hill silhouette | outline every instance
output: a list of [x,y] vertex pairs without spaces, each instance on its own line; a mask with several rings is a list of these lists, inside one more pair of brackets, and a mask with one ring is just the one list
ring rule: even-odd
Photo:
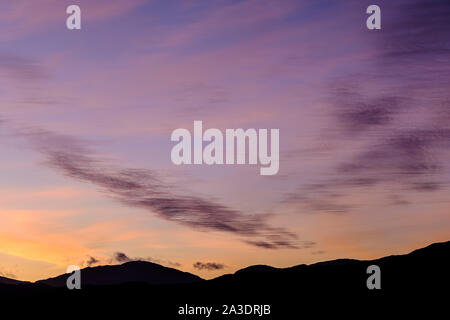
[[[119,265],[113,265],[93,267],[88,267],[81,270],[82,277],[81,282],[82,285],[114,285],[131,282],[140,282],[152,284],[173,284],[192,283],[202,281],[203,279],[195,275],[175,269],[162,266],[151,262],[141,261],[132,261]],[[67,273],[56,277],[38,281],[35,283],[56,287],[65,287],[68,276]]]
[[[367,314],[383,317],[396,315],[403,316],[414,314],[420,309],[427,308],[427,312],[445,309],[450,283],[450,242],[433,244],[404,255],[395,255],[373,260],[340,259],[307,265],[299,265],[287,268],[276,268],[268,266],[251,266],[211,280],[204,280],[194,275],[147,262],[130,262],[120,265],[82,269],[82,290],[70,290],[65,287],[66,275],[33,283],[0,284],[0,295],[4,304],[7,299],[21,304],[31,301],[41,307],[50,305],[50,309],[60,308],[69,309],[83,316],[87,309],[98,311],[98,318],[124,312],[126,316],[147,314],[149,318],[164,319],[206,319],[202,317],[179,316],[179,308],[186,305],[211,306],[215,311],[213,319],[298,319],[312,311],[316,317],[357,318],[366,318]],[[223,304],[270,305],[271,312],[270,316],[231,316],[222,314]],[[381,271],[381,290],[368,290],[366,283],[368,276],[367,267],[371,265],[378,265]]]
[[25,284],[30,282],[22,281],[21,281],[5,277],[1,276],[0,277],[0,285],[12,285]]

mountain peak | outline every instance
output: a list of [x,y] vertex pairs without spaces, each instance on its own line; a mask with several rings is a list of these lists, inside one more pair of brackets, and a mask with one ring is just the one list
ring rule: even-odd
[[[176,284],[200,282],[203,279],[195,275],[175,269],[166,267],[155,263],[144,261],[131,261],[118,265],[110,265],[91,267],[81,269],[81,281],[82,285],[115,285],[130,282],[141,282],[151,284]],[[38,281],[36,283],[48,285],[54,287],[61,287],[65,286],[69,274],[64,274],[56,277]]]
[[16,280],[14,279],[8,278],[1,276],[0,277],[0,284],[5,285],[12,285],[25,284],[30,282]]

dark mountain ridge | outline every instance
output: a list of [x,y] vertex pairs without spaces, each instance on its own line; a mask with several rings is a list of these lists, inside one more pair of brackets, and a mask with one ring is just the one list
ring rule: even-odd
[[[142,282],[152,284],[174,284],[191,283],[203,281],[203,279],[190,273],[180,271],[176,269],[165,267],[151,262],[141,261],[133,261],[118,265],[112,265],[92,267],[81,269],[81,281],[82,285],[115,285],[130,282]],[[36,284],[42,284],[54,287],[65,287],[68,275],[64,274],[56,277],[37,281]]]
[[[82,284],[89,285],[115,285],[130,282],[141,282],[151,284],[174,284],[193,283],[200,282],[205,280],[196,275],[160,265],[155,263],[144,261],[131,261],[118,265],[110,265],[91,267],[81,269],[82,277]],[[363,264],[389,263],[393,261],[407,260],[415,258],[428,258],[430,263],[442,258],[441,263],[446,266],[446,254],[450,254],[450,241],[447,242],[435,243],[423,248],[417,249],[407,254],[386,256],[378,259],[370,260],[359,260],[346,258],[314,263],[309,265],[303,264],[285,268],[278,268],[266,265],[254,265],[237,270],[234,274],[225,274],[209,281],[219,280],[223,278],[245,277],[251,275],[265,273],[287,273],[326,268],[340,268]],[[53,287],[62,287],[66,286],[66,281],[69,275],[63,274],[58,276],[46,279],[36,281],[35,284],[45,285]],[[0,276],[0,285],[5,284],[9,285],[32,284],[31,282],[12,279]]]
[[[227,274],[211,280],[204,280],[194,275],[148,262],[130,262],[120,265],[89,268],[82,269],[82,290],[68,290],[65,286],[67,274],[33,283],[0,284],[0,296],[3,301],[19,302],[20,306],[25,302],[53,308],[60,308],[80,311],[80,316],[84,315],[87,309],[97,311],[99,317],[123,311],[126,316],[147,314],[153,319],[204,319],[204,317],[181,317],[178,310],[187,306],[210,306],[217,311],[211,319],[297,319],[311,311],[316,317],[351,318],[364,319],[367,315],[383,317],[414,315],[421,309],[427,312],[446,309],[450,284],[450,241],[431,245],[404,255],[394,255],[372,260],[340,259],[308,265],[299,265],[287,268],[277,268],[260,265],[248,267],[231,274]],[[271,314],[266,317],[257,315],[237,317],[221,314],[225,305],[270,305]],[[368,274],[367,267],[377,265],[381,271],[381,289],[368,289],[367,284]]]
[[12,285],[25,284],[29,283],[29,282],[17,280],[1,276],[0,277],[0,285]]

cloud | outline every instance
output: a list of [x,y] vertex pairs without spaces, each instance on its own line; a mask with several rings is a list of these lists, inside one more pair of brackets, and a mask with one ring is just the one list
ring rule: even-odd
[[247,243],[252,245],[258,247],[266,249],[275,249],[277,248],[277,244],[269,243],[271,242],[261,241],[246,241]]
[[182,265],[180,263],[172,261],[160,259],[152,258],[153,257],[149,257],[145,259],[143,259],[143,260],[155,263],[172,267],[181,267]]
[[132,258],[122,252],[115,252],[112,260],[110,260],[109,264],[114,263],[112,262],[123,263],[133,261],[145,261],[155,263],[172,267],[180,267],[181,265],[180,263],[167,260],[153,258],[151,257],[144,258],[138,257]]
[[[379,187],[388,191],[385,195],[388,199],[392,190],[401,193],[438,191],[449,187],[443,177],[448,170],[448,151],[450,147],[450,97],[449,93],[450,73],[450,45],[448,41],[450,33],[450,2],[417,0],[385,3],[382,12],[390,12],[384,20],[381,32],[366,31],[363,38],[373,44],[371,59],[365,61],[359,71],[335,77],[327,87],[329,94],[329,113],[331,117],[329,144],[340,145],[351,150],[345,158],[337,160],[335,165],[322,180],[304,185],[296,192],[289,195],[286,201],[304,205],[313,211],[323,211],[340,213],[349,211],[356,205],[347,201],[346,196],[367,188]],[[407,197],[401,197],[402,201],[395,201],[395,205],[410,205]]]
[[[254,241],[250,240],[246,241],[248,243],[254,246],[267,249],[276,249],[280,246],[284,246],[289,247],[290,244],[281,239],[275,240],[277,239],[272,239],[272,242],[262,241]],[[313,247],[317,244],[316,243],[312,241],[297,241],[295,248],[299,248],[304,249]]]
[[43,72],[42,68],[38,65],[36,61],[18,56],[9,54],[8,53],[0,52],[0,76],[4,75],[15,80],[20,81],[29,80],[31,81],[36,80],[40,80],[48,78],[47,74]]
[[225,268],[225,265],[223,264],[212,262],[205,262],[207,263],[201,262],[197,262],[193,264],[193,266],[194,268],[200,270],[205,270],[210,271],[217,270],[221,270]]
[[100,262],[99,260],[91,256],[90,256],[88,260],[86,261],[86,265],[89,267],[94,265]]
[[[268,222],[269,214],[262,215],[246,214],[211,200],[187,193],[175,192],[176,188],[166,183],[152,170],[146,169],[120,168],[112,165],[106,160],[95,154],[88,146],[87,142],[65,135],[55,133],[36,128],[23,128],[17,131],[17,135],[26,138],[33,146],[37,150],[45,156],[45,164],[69,177],[96,185],[113,198],[129,206],[146,209],[164,219],[184,225],[194,229],[205,231],[219,231],[231,233],[241,237],[256,239],[270,244],[271,248],[296,248],[297,235],[282,228],[271,226]],[[256,245],[257,242],[247,241],[247,243]]]
[[439,189],[439,184],[435,180],[445,165],[444,155],[450,146],[450,119],[441,118],[442,114],[448,113],[450,106],[448,87],[450,80],[450,47],[448,40],[450,33],[450,3],[446,1],[420,1],[404,1],[397,7],[398,13],[392,21],[388,19],[386,24],[387,31],[378,40],[378,45],[383,48],[367,71],[368,76],[361,79],[373,83],[380,88],[374,93],[365,95],[356,91],[354,86],[346,86],[349,80],[344,78],[341,84],[347,92],[336,92],[333,97],[335,110],[340,114],[337,124],[344,130],[353,131],[357,129],[368,143],[365,149],[351,159],[337,168],[343,174],[350,177],[346,184],[351,183],[357,178],[373,183],[395,180],[416,190],[430,191]]
[[125,254],[126,253],[120,252],[115,252],[114,255],[114,260],[119,263],[123,263],[131,261],[133,261],[133,259],[132,259]]
[[133,261],[145,261],[167,266],[172,267],[181,267],[182,265],[177,262],[163,259],[159,259],[151,257],[141,258],[143,257],[131,257],[123,252],[117,251],[113,253],[112,257],[97,257],[89,256],[87,260],[82,262],[81,265],[90,267],[96,265],[110,265],[118,263],[120,264]]
[[[186,191],[177,191],[176,187],[165,182],[154,170],[123,167],[113,165],[111,161],[103,158],[93,151],[88,142],[74,137],[45,130],[38,127],[25,127],[14,128],[16,136],[24,138],[38,151],[44,156],[46,165],[71,178],[96,185],[109,196],[126,205],[144,209],[164,219],[201,231],[214,231],[227,232],[252,241],[243,240],[250,245],[262,241],[269,243],[271,248],[296,248],[297,235],[283,228],[274,227],[269,224],[270,214],[249,214],[222,204],[220,202],[204,198]],[[4,65],[10,68],[15,77],[35,83],[43,75],[43,71],[30,60],[15,57],[3,56]],[[11,126],[11,124],[3,121],[2,125]],[[2,65],[0,56],[0,70]]]
[[[71,4],[56,0],[27,1],[25,0],[15,0],[2,4],[2,9],[0,12],[0,27],[3,31],[0,37],[0,41],[15,39],[26,35],[44,30],[51,26],[64,30],[64,24],[60,23],[66,19],[66,8]],[[146,0],[130,0],[126,1],[118,0],[100,0],[94,1],[80,0],[75,3],[81,7],[83,20],[89,23],[107,20],[127,13],[146,3]]]
[[0,269],[0,276],[12,279],[17,279],[17,276],[14,274],[10,272],[2,271]]
[[406,103],[405,98],[394,95],[386,95],[374,97],[367,97],[355,90],[358,85],[346,83],[339,83],[342,86],[332,89],[332,98],[335,109],[333,112],[336,119],[342,132],[341,133],[352,135],[363,133],[367,130],[388,125],[392,122],[396,114],[406,107]]

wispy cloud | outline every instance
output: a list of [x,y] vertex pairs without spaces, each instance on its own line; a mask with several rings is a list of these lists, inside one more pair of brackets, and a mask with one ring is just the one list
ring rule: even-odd
[[25,58],[15,55],[9,54],[4,52],[0,52],[0,76],[4,76],[8,78],[20,81],[36,80],[40,80],[48,78],[48,76],[38,64],[34,60]]
[[90,256],[88,260],[86,261],[86,265],[89,267],[99,263],[100,261],[97,259],[91,256]]
[[150,257],[131,257],[127,254],[120,251],[115,251],[111,257],[103,257],[105,256],[100,257],[88,256],[88,259],[80,263],[81,266],[85,266],[89,267],[103,265],[123,264],[124,263],[134,261],[145,261],[167,266],[170,267],[182,267],[181,263],[178,262]]
[[[87,143],[73,137],[34,128],[23,128],[19,130],[18,135],[27,139],[35,149],[45,156],[45,164],[69,177],[96,185],[110,196],[127,205],[145,209],[157,215],[161,218],[203,231],[217,231],[228,232],[246,238],[245,242],[259,247],[275,249],[286,248],[299,248],[296,235],[282,228],[271,226],[268,221],[269,215],[265,214],[246,214],[240,211],[201,197],[184,192],[175,193],[176,188],[164,182],[162,178],[153,170],[145,169],[123,168],[111,165],[109,161],[97,155],[89,148]],[[268,244],[262,247],[260,243]]]
[[16,275],[13,273],[6,271],[2,271],[0,268],[0,276],[2,277],[6,277],[12,279],[17,279]]
[[[332,139],[330,143],[355,146],[348,158],[335,164],[328,177],[316,183],[303,186],[299,192],[291,194],[286,201],[305,204],[311,210],[334,212],[351,211],[353,204],[345,202],[345,195],[361,188],[392,185],[399,192],[405,191],[430,192],[448,188],[447,183],[441,178],[448,168],[446,158],[450,145],[450,97],[448,93],[450,80],[450,47],[447,39],[450,29],[450,3],[446,1],[429,1],[417,0],[392,3],[383,7],[385,11],[391,9],[394,15],[383,20],[383,30],[378,34],[368,32],[365,38],[375,43],[373,60],[367,61],[363,71],[333,78],[333,84],[329,86]],[[409,205],[408,201],[404,200],[395,204]]]
[[194,268],[200,270],[205,270],[210,271],[217,270],[221,270],[225,268],[225,265],[220,263],[212,262],[197,262],[193,264],[193,266]]
[[[13,1],[3,1],[0,13],[0,27],[3,31],[0,37],[0,41],[14,39],[52,26],[55,28],[64,28],[64,23],[66,16],[66,9],[69,4],[61,1],[55,0],[28,1],[22,0],[17,0]],[[79,0],[76,4],[82,7],[83,19],[90,22],[101,21],[124,14],[134,9],[139,6],[149,2],[148,0],[129,0],[125,2],[118,0],[102,0],[94,1]]]
[[250,244],[257,247],[268,249],[276,249],[280,247],[284,247],[285,246],[291,248],[310,248],[316,245],[316,243],[312,241],[297,241],[296,245],[294,246],[288,242],[279,238],[280,239],[275,239],[278,237],[272,237],[271,242],[265,241],[257,241],[247,240],[246,243]]
[[114,259],[116,262],[123,263],[128,262],[133,260],[124,253],[122,252],[115,252],[114,255]]

